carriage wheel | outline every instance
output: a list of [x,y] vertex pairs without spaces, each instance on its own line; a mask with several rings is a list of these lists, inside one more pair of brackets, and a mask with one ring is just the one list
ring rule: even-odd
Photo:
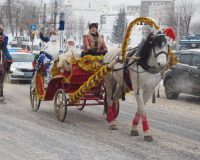
[[37,112],[40,107],[41,101],[41,100],[38,99],[35,92],[35,89],[32,83],[31,82],[30,89],[30,99],[32,110],[36,112],[36,110]]
[[61,122],[63,122],[65,119],[67,111],[67,100],[65,91],[63,89],[59,89],[56,93],[55,95],[54,104],[54,111],[56,115],[57,120]]
[[82,106],[76,106],[79,111],[80,109],[80,111],[84,109],[86,102],[86,100],[81,100],[82,104]]

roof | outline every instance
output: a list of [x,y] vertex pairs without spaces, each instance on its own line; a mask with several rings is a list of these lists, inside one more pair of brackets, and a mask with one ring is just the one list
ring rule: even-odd
[[12,52],[11,56],[12,55],[14,54],[25,55],[23,54],[29,55],[33,55],[33,54],[25,52]]
[[200,53],[200,49],[190,49],[186,50],[181,50],[176,52],[186,52],[191,51]]

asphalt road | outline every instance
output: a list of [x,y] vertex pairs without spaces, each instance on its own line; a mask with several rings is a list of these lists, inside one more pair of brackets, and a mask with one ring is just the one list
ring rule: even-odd
[[132,94],[127,95],[125,102],[120,103],[121,107],[118,119],[118,124],[119,130],[115,131],[110,131],[104,115],[102,115],[103,107],[99,106],[92,106],[86,107],[83,111],[79,111],[74,107],[69,107],[66,119],[64,123],[58,122],[55,117],[53,110],[53,102],[43,102],[38,112],[32,112],[29,100],[29,84],[5,84],[5,104],[0,104],[0,160],[84,160],[88,159],[95,160],[179,160],[200,160],[200,101],[198,97],[183,95],[177,100],[167,100],[161,88],[161,98],[157,99],[157,104],[148,103],[146,109],[149,120],[151,132],[154,139],[153,143],[144,142],[141,123],[139,127],[140,133],[140,137],[130,137],[130,124],[137,106],[134,98]]

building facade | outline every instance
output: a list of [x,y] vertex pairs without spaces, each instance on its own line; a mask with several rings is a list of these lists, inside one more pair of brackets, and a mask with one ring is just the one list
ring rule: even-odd
[[174,12],[174,10],[175,0],[142,0],[141,3],[141,16],[143,16],[151,18],[155,20],[158,24],[162,26],[166,26],[169,25],[170,21],[170,19],[169,19]]
[[139,5],[128,5],[126,8],[127,16],[139,16],[141,11],[141,6]]

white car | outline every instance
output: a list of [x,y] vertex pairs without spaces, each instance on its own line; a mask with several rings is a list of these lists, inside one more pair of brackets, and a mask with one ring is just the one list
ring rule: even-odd
[[13,62],[11,66],[11,69],[10,69],[12,73],[9,75],[9,79],[10,81],[19,80],[24,80],[28,81],[32,79],[33,72],[33,68],[32,63],[34,59],[34,55],[30,54],[31,53],[17,52],[13,52],[15,53],[11,53],[12,59],[13,57]]

